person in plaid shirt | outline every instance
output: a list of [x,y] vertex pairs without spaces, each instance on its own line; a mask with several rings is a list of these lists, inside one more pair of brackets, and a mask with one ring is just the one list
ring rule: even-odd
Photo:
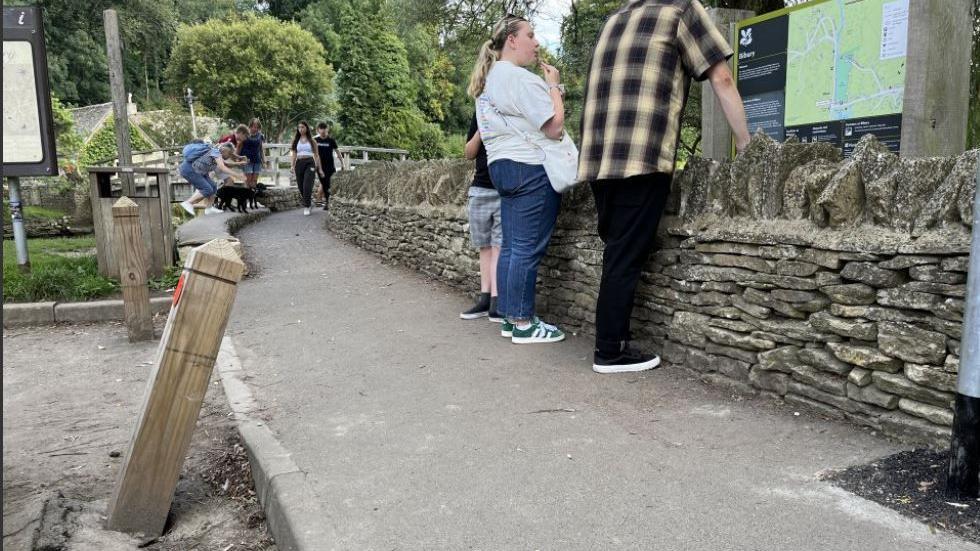
[[599,235],[604,243],[603,267],[596,312],[596,341],[593,370],[599,374],[647,370],[659,366],[660,357],[629,348],[630,320],[636,288],[642,268],[653,249],[656,230],[669,193],[684,107],[691,79],[710,81],[734,134],[738,152],[750,142],[744,110],[727,63],[733,52],[698,0],[630,0],[608,18],[600,31],[588,74],[581,127],[582,139],[577,179],[590,182],[597,209]]

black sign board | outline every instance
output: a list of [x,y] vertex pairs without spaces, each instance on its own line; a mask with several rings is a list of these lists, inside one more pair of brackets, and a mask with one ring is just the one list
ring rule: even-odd
[[43,27],[41,10],[36,7],[3,7],[3,176],[55,176],[58,172]]

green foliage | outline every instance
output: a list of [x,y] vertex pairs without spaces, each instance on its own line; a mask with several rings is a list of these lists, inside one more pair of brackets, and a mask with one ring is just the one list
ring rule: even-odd
[[268,7],[266,12],[270,15],[283,20],[289,20],[294,18],[300,14],[308,5],[312,3],[311,0],[267,0]]
[[55,130],[56,150],[58,156],[59,174],[56,178],[58,188],[62,190],[73,189],[84,182],[84,178],[80,175],[77,159],[83,144],[83,140],[74,130],[74,120],[70,112],[60,101],[57,97],[51,96],[53,125]]
[[569,13],[563,20],[561,26],[562,46],[558,66],[567,91],[565,98],[566,116],[566,127],[575,140],[580,137],[580,127],[586,81],[592,53],[600,30],[608,15],[617,9],[621,3],[619,0],[583,0],[572,2]]
[[[116,144],[114,117],[110,116],[104,125],[90,139],[82,148],[78,162],[80,166],[85,167],[94,166],[111,162],[119,156]],[[151,145],[142,137],[136,129],[130,128],[130,143],[131,151],[141,151],[150,149]]]
[[419,24],[406,31],[402,36],[406,49],[406,56],[414,78],[417,95],[417,105],[427,119],[434,122],[440,122],[445,119],[457,86],[453,81],[455,69],[448,55],[440,47],[436,26]]
[[160,291],[164,291],[175,288],[183,269],[179,266],[173,265],[165,268],[163,275],[158,278],[148,280],[148,285],[151,290]]
[[61,211],[41,206],[25,205],[23,208],[24,217],[27,219],[41,219],[53,221],[61,220],[67,214]]
[[341,26],[341,18],[345,12],[359,9],[364,2],[344,0],[319,0],[309,5],[298,14],[298,21],[300,26],[308,31],[319,41],[326,51],[328,60],[337,71],[341,70],[346,57],[343,46],[340,32]]
[[53,93],[69,104],[84,105],[106,102],[110,96],[105,46],[103,11],[111,7],[118,11],[121,36],[123,40],[124,73],[127,90],[152,90],[158,93],[162,64],[169,49],[175,22],[177,0],[129,0],[124,3],[112,0],[90,0],[83,2],[72,0],[46,0],[42,2],[24,0],[5,4],[40,4],[43,8],[50,81]]
[[454,159],[457,158],[463,158],[465,155],[466,134],[452,134],[445,137],[445,149],[446,157]]
[[[386,28],[385,20],[381,15],[347,10],[342,17],[342,39],[345,49],[346,61],[337,77],[340,107],[339,119],[344,128],[345,141],[369,146],[403,148],[413,152],[413,157],[428,156],[435,145],[431,143],[419,143],[423,136],[430,138],[434,135],[416,105],[417,94],[410,76],[406,50],[400,39]],[[441,148],[441,133],[438,143]]]
[[140,120],[140,127],[153,142],[161,147],[171,147],[182,146],[194,138],[192,122],[189,113],[178,105],[170,104],[166,108],[152,113],[144,113]]
[[[22,274],[17,266],[15,246],[13,241],[5,240],[3,244],[3,301],[18,302],[43,301],[71,301],[92,299],[112,294],[118,290],[118,283],[99,274],[94,249],[94,238],[58,238],[54,239],[28,239],[28,248],[31,270],[29,274]],[[58,255],[59,252],[87,252],[91,253],[71,257]]]
[[250,3],[239,0],[180,0],[177,15],[178,22],[185,24],[198,24],[213,18],[227,18],[237,13],[244,13],[249,7],[254,6],[254,2]]
[[56,149],[59,156],[71,159],[76,157],[82,145],[83,140],[74,130],[74,120],[70,112],[61,102],[56,96],[51,97],[53,124],[55,133]]
[[262,119],[267,135],[274,136],[300,119],[310,118],[323,112],[332,88],[333,69],[326,62],[323,48],[313,35],[295,23],[285,23],[270,17],[258,17],[250,15],[239,19],[229,20],[210,20],[200,25],[182,26],[177,31],[176,41],[166,73],[171,89],[177,93],[190,85],[200,102],[225,118],[243,121],[255,116]]
[[[38,220],[59,221],[67,214],[61,211],[41,206],[28,205],[24,205],[22,209],[25,220]],[[4,224],[11,224],[10,218],[9,201],[4,199],[2,205],[2,218]]]

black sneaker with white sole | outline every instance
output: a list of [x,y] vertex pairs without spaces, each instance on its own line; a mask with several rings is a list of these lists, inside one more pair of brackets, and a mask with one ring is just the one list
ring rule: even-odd
[[469,320],[488,316],[490,309],[490,297],[489,293],[481,293],[474,306],[460,314],[460,318]]
[[602,356],[597,353],[594,356],[593,372],[604,374],[635,372],[643,371],[653,369],[660,365],[660,360],[659,356],[651,354],[645,354],[636,350],[627,348],[616,357],[608,357]]

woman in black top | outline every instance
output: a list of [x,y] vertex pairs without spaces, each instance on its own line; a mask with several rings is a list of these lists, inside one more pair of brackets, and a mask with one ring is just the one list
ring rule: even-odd
[[319,179],[322,189],[324,205],[323,210],[327,211],[329,206],[330,186],[332,174],[336,171],[333,154],[337,152],[338,146],[337,142],[329,135],[329,128],[326,123],[320,122],[317,127],[318,134],[315,138],[322,171],[319,175]]

